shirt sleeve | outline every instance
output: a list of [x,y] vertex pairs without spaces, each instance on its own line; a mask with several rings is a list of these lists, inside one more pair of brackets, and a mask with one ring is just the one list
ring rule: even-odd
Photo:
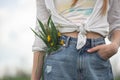
[[[45,0],[36,0],[36,22],[35,31],[38,32],[40,32],[38,31],[42,29],[39,28],[39,22],[38,24],[37,18],[41,21],[43,22],[41,23],[45,24],[47,21],[50,15],[48,12],[48,11],[45,5]],[[44,42],[41,40],[43,39],[41,39],[35,35],[35,39],[33,45],[32,46],[32,50],[33,52],[38,51],[44,51],[44,49],[46,46]]]
[[120,30],[120,0],[110,0],[110,8],[108,12],[108,16],[109,28],[109,32],[110,30],[108,37],[109,40],[111,40],[111,38],[113,31],[118,30]]

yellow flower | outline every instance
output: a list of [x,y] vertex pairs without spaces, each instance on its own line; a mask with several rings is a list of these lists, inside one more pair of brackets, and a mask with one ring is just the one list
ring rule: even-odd
[[53,46],[55,44],[53,42],[49,45]]
[[62,46],[64,44],[64,40],[61,40],[60,43]]
[[49,34],[47,37],[47,41],[50,42],[51,38]]
[[61,35],[61,33],[59,31],[58,34],[59,38]]

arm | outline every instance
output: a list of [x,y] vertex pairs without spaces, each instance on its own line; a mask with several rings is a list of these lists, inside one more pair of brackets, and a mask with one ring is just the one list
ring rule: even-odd
[[115,44],[115,45],[119,47],[120,45],[120,30],[115,30],[112,34],[111,38],[111,42]]
[[[42,67],[43,63],[44,49],[46,46],[42,40],[35,35],[35,39],[32,47],[32,51],[34,52],[33,56],[34,54],[33,61],[33,66],[32,71],[31,80],[40,80],[41,76]],[[37,15],[36,15],[38,19],[42,21],[44,24],[48,22],[47,21],[50,15],[47,10],[45,5],[45,1],[43,0],[36,0]],[[40,31],[38,30],[42,30],[39,28],[39,25],[37,21],[37,18],[36,20],[36,24],[35,31],[38,32]]]
[[34,52],[33,62],[33,66],[32,73],[31,80],[40,80],[42,71],[42,65],[43,67],[42,63],[43,65],[43,60],[44,52],[41,52],[37,51],[39,52]]
[[109,44],[100,45],[88,50],[88,52],[93,53],[91,52],[97,51],[98,51],[98,52],[102,58],[106,59],[106,60],[115,54],[116,54],[120,45],[120,7],[119,9],[120,5],[120,1],[118,0],[110,0],[110,10],[108,12],[108,21],[110,25],[110,29],[109,27],[110,31],[109,36],[109,40],[112,42]]

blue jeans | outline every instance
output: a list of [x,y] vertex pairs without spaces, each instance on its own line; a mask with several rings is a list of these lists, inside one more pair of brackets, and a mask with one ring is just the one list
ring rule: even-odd
[[74,38],[66,36],[61,36],[60,40],[61,39],[63,39],[65,41],[65,45],[60,47],[61,48],[56,51],[51,53],[50,55],[46,56],[45,60],[44,69],[44,80],[113,80],[113,76],[110,61],[108,60],[106,60],[101,57],[98,52],[95,52],[91,54],[87,52],[88,49],[94,47],[98,45],[105,44],[105,42],[104,38],[91,39],[87,39],[86,43],[81,49],[77,50],[76,48],[77,38]]

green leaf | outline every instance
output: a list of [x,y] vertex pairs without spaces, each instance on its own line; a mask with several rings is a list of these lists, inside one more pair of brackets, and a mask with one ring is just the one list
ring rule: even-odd
[[57,34],[58,32],[52,20],[51,21],[50,25],[51,23],[51,32],[53,39],[55,45],[57,45],[58,38]]
[[36,32],[31,28],[30,28],[34,33],[34,34],[38,36],[40,35]]
[[42,30],[47,37],[47,33],[43,24],[39,19],[37,19],[39,24],[39,26]]
[[34,34],[40,38],[40,40],[41,38],[43,42],[49,47],[50,47],[49,43],[48,43],[46,38],[44,36],[40,35],[31,28],[31,29],[34,33]]
[[50,45],[48,41],[43,37],[40,35],[40,37],[47,46],[48,47],[50,47]]
[[50,15],[48,20],[47,23],[48,28],[50,23],[51,17],[51,15]]
[[50,33],[50,27],[46,25],[45,24],[46,27],[46,31],[49,36]]
[[47,38],[47,37],[42,31],[38,31],[42,34],[40,35],[45,38],[46,40]]

